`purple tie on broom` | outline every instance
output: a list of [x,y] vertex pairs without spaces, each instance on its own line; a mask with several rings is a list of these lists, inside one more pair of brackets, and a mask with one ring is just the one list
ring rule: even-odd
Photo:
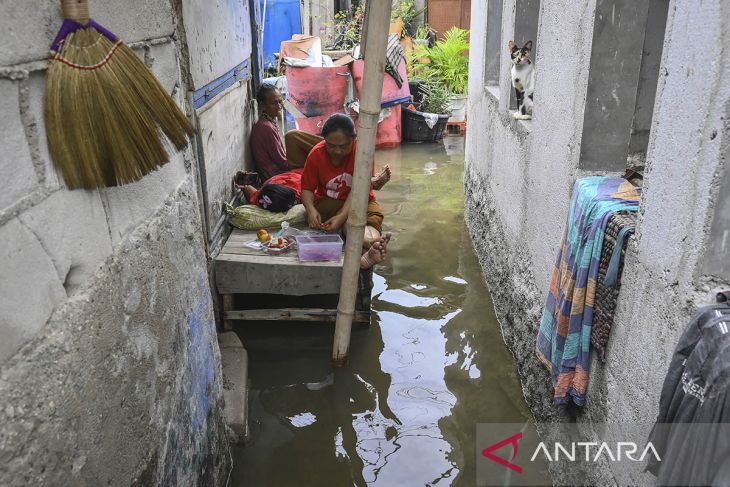
[[163,138],[168,140],[178,151],[187,145],[187,136],[194,134],[192,125],[157,79],[135,53],[115,35],[89,17],[87,0],[61,0],[65,20],[51,47],[45,98],[45,121],[50,154],[67,187],[89,189],[119,185],[136,181],[170,160]]

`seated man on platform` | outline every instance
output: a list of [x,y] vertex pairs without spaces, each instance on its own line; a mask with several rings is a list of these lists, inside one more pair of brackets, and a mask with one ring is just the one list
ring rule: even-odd
[[252,128],[250,142],[252,153],[256,167],[262,181],[295,168],[302,168],[310,151],[314,145],[323,140],[322,137],[299,130],[292,130],[287,132],[283,140],[277,128],[276,119],[280,116],[283,104],[282,96],[276,87],[270,84],[264,83],[259,87],[256,97],[259,109],[259,119]]

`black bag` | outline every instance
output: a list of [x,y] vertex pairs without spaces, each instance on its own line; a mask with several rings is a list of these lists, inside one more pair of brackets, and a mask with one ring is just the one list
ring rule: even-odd
[[295,191],[291,188],[287,186],[276,184],[269,184],[262,188],[259,193],[257,204],[260,207],[273,212],[283,212],[287,211],[297,203]]

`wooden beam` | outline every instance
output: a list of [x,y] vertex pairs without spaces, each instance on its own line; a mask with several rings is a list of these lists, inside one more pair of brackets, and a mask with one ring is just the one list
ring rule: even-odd
[[223,323],[223,327],[224,331],[229,331],[233,330],[233,325],[231,321],[225,317],[227,312],[233,309],[234,305],[234,296],[231,294],[222,294],[223,313],[224,317]]
[[[337,309],[305,308],[286,308],[284,309],[263,309],[241,310],[229,310],[224,312],[224,319],[227,321],[231,320],[248,321],[296,321],[333,323],[336,321]],[[356,311],[354,321],[361,323],[370,323],[370,311]]]

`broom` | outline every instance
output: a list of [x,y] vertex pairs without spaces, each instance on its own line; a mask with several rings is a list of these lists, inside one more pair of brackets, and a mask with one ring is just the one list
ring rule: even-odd
[[68,189],[107,187],[136,181],[167,162],[169,157],[162,140],[163,135],[179,151],[187,145],[186,135],[193,135],[193,126],[151,72],[133,51],[112,33],[89,17],[87,0],[61,0],[65,20],[51,47],[44,109],[49,152]]

